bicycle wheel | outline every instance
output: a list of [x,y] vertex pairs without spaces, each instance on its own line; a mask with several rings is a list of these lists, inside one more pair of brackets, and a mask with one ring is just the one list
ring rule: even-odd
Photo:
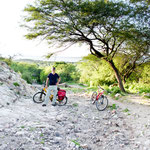
[[94,104],[96,100],[97,96],[97,92],[93,92],[91,97],[91,101],[93,105]]
[[96,102],[96,106],[99,111],[101,111],[105,110],[108,105],[108,100],[106,96],[102,95]]
[[44,102],[46,94],[42,92],[37,92],[33,97],[33,101],[36,103],[40,103]]
[[67,104],[68,98],[65,96],[63,100],[57,100],[57,102],[59,106],[63,106]]

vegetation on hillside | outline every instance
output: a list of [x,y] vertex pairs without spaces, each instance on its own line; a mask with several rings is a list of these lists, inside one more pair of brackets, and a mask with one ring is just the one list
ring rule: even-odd
[[[85,85],[87,86],[83,86],[83,90],[82,91],[86,91],[84,89],[91,91],[96,90],[98,85],[103,86],[107,91],[107,93],[111,93],[112,97],[113,96],[117,93],[123,94],[117,85],[117,82],[113,71],[105,61],[97,59],[98,58],[92,55],[87,55],[89,56],[84,57],[81,62],[76,63],[72,64],[72,63],[59,62],[51,63],[47,64],[47,61],[45,66],[44,62],[43,61],[42,65],[38,65],[35,63],[16,62],[11,60],[11,61],[7,59],[1,58],[1,60],[5,61],[12,69],[21,74],[22,78],[26,80],[30,84],[34,83],[38,83],[40,84],[44,83],[47,77],[47,76],[51,71],[51,67],[54,66],[56,67],[56,72],[60,75],[61,79],[61,83],[66,82],[70,84],[78,84]],[[124,85],[127,92],[139,93],[142,94],[146,93],[150,93],[150,63],[145,63],[135,69],[130,76],[126,81]],[[122,58],[117,57],[115,60],[115,63],[118,64],[118,68],[122,71],[120,60]],[[73,90],[78,91],[80,91],[80,88],[79,90],[75,89]]]

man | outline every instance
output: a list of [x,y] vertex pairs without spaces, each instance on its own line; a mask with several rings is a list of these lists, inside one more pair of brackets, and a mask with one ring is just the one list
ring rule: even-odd
[[[46,81],[46,86],[44,87],[49,89],[47,89],[47,93],[45,99],[45,100],[42,106],[46,106],[48,104],[49,98],[51,94],[52,89],[53,91],[53,98],[52,105],[55,106],[56,106],[56,100],[57,90],[57,86],[59,83],[61,79],[60,78],[58,74],[56,73],[55,72],[55,67],[52,67],[52,73],[49,74]],[[48,81],[49,83],[49,88],[48,85]]]

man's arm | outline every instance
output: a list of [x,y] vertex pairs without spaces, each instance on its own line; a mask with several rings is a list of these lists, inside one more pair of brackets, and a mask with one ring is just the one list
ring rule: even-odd
[[49,77],[48,79],[47,77],[45,88],[48,88]]
[[61,78],[59,77],[56,85],[58,85],[61,80]]

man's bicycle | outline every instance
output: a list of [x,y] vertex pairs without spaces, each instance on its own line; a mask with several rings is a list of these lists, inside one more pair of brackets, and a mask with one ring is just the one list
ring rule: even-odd
[[[66,91],[58,88],[57,97],[56,95],[57,104],[60,106],[66,105],[66,104],[68,100],[68,98],[66,96]],[[44,87],[41,92],[34,93],[36,94],[33,96],[33,101],[36,103],[40,103],[44,102],[47,91],[48,90]],[[52,103],[53,98],[53,94],[51,94],[49,98]]]
[[[96,104],[97,109],[100,111],[101,111],[105,110],[108,105],[108,100],[106,96],[104,94],[105,90],[99,86],[98,88],[99,88],[98,92],[93,92],[92,96],[91,97],[92,104]],[[101,92],[99,91],[102,90]]]

